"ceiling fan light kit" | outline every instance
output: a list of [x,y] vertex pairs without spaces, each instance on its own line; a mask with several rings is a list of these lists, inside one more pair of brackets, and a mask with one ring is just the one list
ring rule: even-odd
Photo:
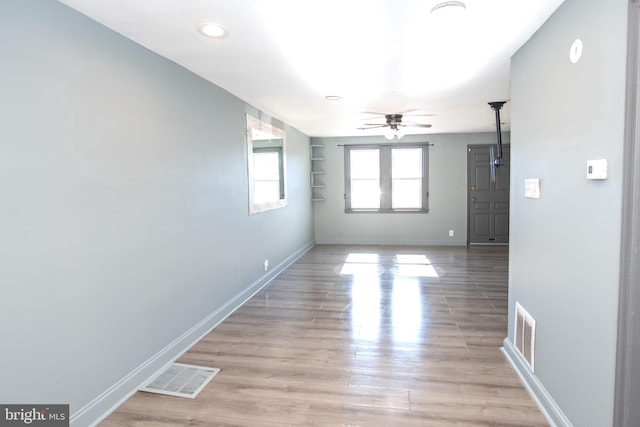
[[389,140],[393,140],[396,135],[395,134],[393,129],[389,128],[385,130],[384,134],[385,138]]
[[398,140],[404,136],[405,134],[404,130],[400,128],[389,128],[385,131],[384,135],[386,139],[390,140],[394,140],[394,139]]

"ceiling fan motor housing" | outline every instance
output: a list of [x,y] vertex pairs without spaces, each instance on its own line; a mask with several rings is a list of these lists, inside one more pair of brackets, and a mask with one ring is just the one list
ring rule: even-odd
[[386,121],[389,126],[393,129],[397,129],[398,125],[400,125],[402,120],[402,114],[387,114],[389,115],[385,115]]

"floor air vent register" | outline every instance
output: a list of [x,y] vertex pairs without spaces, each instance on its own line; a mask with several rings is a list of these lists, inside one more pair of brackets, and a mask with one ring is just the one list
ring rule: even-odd
[[173,363],[159,373],[152,377],[144,386],[138,389],[142,391],[180,397],[195,398],[198,394],[211,380],[221,369],[199,366],[177,363]]
[[534,372],[535,362],[534,364],[535,346],[535,331],[536,323],[532,316],[516,301],[515,325],[514,332],[514,343],[516,348],[532,372]]

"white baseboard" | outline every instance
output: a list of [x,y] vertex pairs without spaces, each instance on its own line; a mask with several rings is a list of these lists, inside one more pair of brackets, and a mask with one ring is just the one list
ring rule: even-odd
[[313,242],[309,242],[302,247],[259,279],[183,334],[152,357],[143,363],[84,407],[70,415],[70,426],[75,427],[95,426],[100,422],[137,391],[141,384],[166,365],[173,362],[241,306],[280,273],[302,256],[316,244]]
[[526,388],[552,427],[573,427],[572,424],[539,380],[529,369],[524,360],[519,354],[511,342],[505,337],[501,350],[520,378]]
[[466,241],[455,240],[451,239],[447,240],[409,240],[365,239],[355,238],[357,239],[343,238],[339,238],[335,239],[317,239],[316,244],[347,245],[375,245],[398,246],[467,246]]

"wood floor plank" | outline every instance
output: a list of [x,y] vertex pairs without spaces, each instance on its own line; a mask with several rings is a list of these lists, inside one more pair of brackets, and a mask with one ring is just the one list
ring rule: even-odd
[[[544,426],[548,424],[499,350],[507,330],[508,249],[500,246],[484,248],[318,245],[298,260],[183,355],[178,362],[221,368],[220,372],[194,400],[137,392],[100,424],[104,427],[193,426],[243,427],[248,426],[454,426],[459,427]],[[353,259],[368,259],[375,255],[377,259],[365,266],[349,265]]]

